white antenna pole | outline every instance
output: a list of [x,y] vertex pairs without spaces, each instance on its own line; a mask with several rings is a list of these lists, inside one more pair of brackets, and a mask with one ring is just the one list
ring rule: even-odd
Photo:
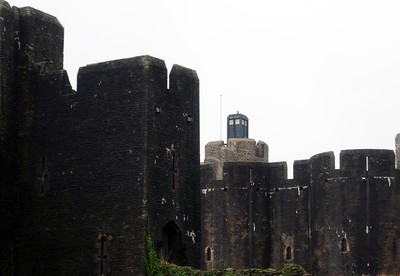
[[222,94],[220,94],[220,140],[222,140]]

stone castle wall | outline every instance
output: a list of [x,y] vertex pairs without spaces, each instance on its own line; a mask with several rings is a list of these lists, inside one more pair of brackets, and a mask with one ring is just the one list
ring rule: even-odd
[[3,17],[0,21],[0,109],[0,208],[0,217],[2,221],[0,229],[0,233],[2,240],[0,251],[0,273],[9,273],[15,265],[15,243],[15,217],[17,210],[15,184],[17,180],[16,159],[17,142],[15,138],[17,134],[15,119],[17,115],[15,101],[17,96],[15,92],[16,82],[15,76],[16,56],[14,49],[14,33],[17,27],[15,20],[18,15],[10,7],[6,2],[0,1],[0,13]]
[[199,186],[199,81],[195,71],[176,65],[172,69],[167,84],[167,71],[164,61],[148,56],[105,62],[86,66],[79,69],[77,93],[72,90],[66,73],[63,69],[63,28],[56,18],[31,8],[11,8],[5,1],[0,1],[0,21],[4,34],[1,38],[0,50],[1,64],[0,110],[1,174],[1,213],[3,238],[0,251],[0,274],[13,273],[24,275],[77,274],[100,274],[145,275],[146,236],[151,233],[156,248],[166,261],[199,267],[200,231],[199,196],[193,193]]
[[[400,270],[397,251],[400,235],[398,230],[400,201],[398,172],[395,168],[394,152],[387,150],[348,150],[341,152],[340,159],[341,168],[335,169],[334,153],[325,153],[317,155],[308,160],[296,161],[294,165],[294,179],[287,179],[286,163],[260,163],[226,162],[222,163],[223,179],[216,179],[214,170],[220,169],[213,163],[203,163],[202,168],[202,200],[203,250],[208,247],[212,248],[213,256],[212,260],[203,259],[203,268],[240,267],[263,267],[263,262],[256,263],[262,254],[255,252],[254,242],[250,244],[251,237],[257,237],[258,247],[264,248],[264,252],[269,252],[267,257],[261,257],[267,265],[279,270],[287,261],[300,264],[315,275],[367,274],[372,275],[391,275]],[[258,209],[261,197],[265,208]],[[247,260],[247,256],[253,256],[253,263]],[[234,251],[228,244],[236,246]],[[220,241],[214,237],[224,237]],[[260,237],[270,237],[265,240]],[[248,254],[237,253],[244,251]],[[256,179],[255,183],[249,179]]]
[[[399,249],[400,245],[400,204],[398,160],[391,150],[361,150],[343,151],[340,156],[340,168],[335,169],[333,152],[324,153],[294,163],[294,178],[288,180],[286,162],[268,163],[268,144],[250,139],[229,139],[227,146],[221,141],[209,143],[206,147],[206,160],[200,169],[199,150],[199,81],[195,71],[174,64],[169,75],[163,60],[147,56],[104,62],[85,66],[79,70],[77,91],[73,91],[63,67],[63,28],[56,18],[31,8],[11,8],[6,1],[0,0],[0,198],[1,235],[0,258],[0,275],[97,274],[145,275],[146,235],[151,234],[155,249],[163,260],[207,269],[216,268],[272,267],[280,269],[285,262],[299,263],[315,275],[393,275],[400,271]],[[399,156],[399,137],[396,137],[396,156]]]
[[[357,275],[363,274],[376,275],[390,275],[400,270],[397,249],[399,245],[400,233],[397,228],[399,221],[398,207],[400,203],[398,172],[395,168],[393,151],[385,150],[352,150],[340,152],[340,169],[334,170],[334,157],[332,153],[317,155],[310,159],[310,194],[311,242],[314,252],[312,256],[312,269],[319,275],[335,272],[340,273],[339,267],[345,271],[353,271]],[[345,250],[341,249],[343,241],[347,242]]]

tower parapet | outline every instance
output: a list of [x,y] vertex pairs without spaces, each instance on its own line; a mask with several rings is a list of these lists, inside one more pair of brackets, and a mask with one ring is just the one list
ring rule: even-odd
[[205,147],[205,163],[228,162],[268,162],[268,145],[262,141],[257,142],[253,139],[248,139],[248,125],[249,121],[248,117],[238,112],[236,114],[232,114],[227,117],[227,125],[228,139],[226,144],[222,141],[209,142]]
[[[201,206],[202,218],[202,245],[204,254],[202,254],[202,267],[209,270],[217,268],[230,267],[236,268],[255,267],[268,267],[269,263],[268,240],[268,226],[269,218],[267,210],[269,199],[268,193],[269,189],[266,184],[268,179],[268,145],[262,141],[257,142],[253,139],[248,139],[248,119],[245,115],[239,114],[229,115],[227,120],[228,138],[227,144],[222,141],[209,142],[205,147],[205,159],[201,171],[202,202]],[[235,250],[225,246],[227,244],[234,245]],[[215,237],[222,237],[220,240]]]
[[265,142],[261,141],[257,142],[253,139],[232,138],[228,140],[228,144],[226,144],[222,141],[209,142],[205,147],[205,162],[212,162],[215,160],[222,162],[268,162],[268,146]]
[[210,163],[214,164],[215,178],[218,180],[222,180],[223,177],[222,172],[222,167],[224,162],[259,162],[268,163],[268,146],[265,142],[261,141],[257,142],[253,139],[248,139],[232,138],[228,140],[227,146],[223,141],[219,141],[209,142],[205,147],[205,163]]

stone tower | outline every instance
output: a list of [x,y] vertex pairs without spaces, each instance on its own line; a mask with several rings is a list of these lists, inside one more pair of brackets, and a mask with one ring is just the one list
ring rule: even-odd
[[202,234],[201,265],[204,269],[218,269],[226,267],[240,268],[249,267],[267,267],[269,263],[268,240],[269,236],[267,207],[269,198],[264,194],[268,189],[266,185],[266,168],[268,157],[268,145],[261,141],[257,143],[254,139],[248,139],[248,118],[241,114],[229,115],[227,120],[228,136],[228,142],[226,146],[223,141],[209,142],[205,148],[205,161],[201,167]]
[[0,190],[1,194],[0,209],[1,221],[0,274],[11,275],[145,275],[146,237],[151,235],[159,255],[163,260],[178,264],[199,267],[200,245],[200,206],[199,185],[199,81],[195,71],[178,65],[173,66],[169,76],[164,61],[150,56],[137,57],[92,64],[80,68],[78,75],[77,92],[71,89],[67,74],[63,69],[63,27],[55,17],[29,7],[23,8],[10,7],[5,1],[0,0],[0,26],[2,33],[0,37],[0,94],[1,98],[0,117]]
[[[285,162],[268,163],[266,144],[260,141],[257,145],[253,139],[230,138],[226,145],[221,141],[207,143],[205,150],[205,162],[201,165],[202,239],[201,261],[203,269],[265,267],[281,269],[285,263],[296,263],[301,265],[314,275],[394,275],[400,271],[400,256],[397,251],[400,247],[399,216],[400,189],[399,180],[399,170],[395,168],[395,156],[392,150],[348,150],[340,152],[340,168],[335,168],[335,157],[332,152],[320,153],[307,160],[294,161],[294,179],[287,179],[287,166]],[[399,136],[396,136],[396,151],[399,152]]]

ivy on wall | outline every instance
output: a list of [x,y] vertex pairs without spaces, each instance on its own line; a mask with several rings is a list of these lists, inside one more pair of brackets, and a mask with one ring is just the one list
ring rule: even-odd
[[161,262],[153,246],[153,242],[152,238],[149,234],[147,237],[147,250],[146,267],[148,276],[304,276],[309,275],[301,266],[294,264],[286,264],[283,268],[282,272],[271,269],[248,269],[236,270],[228,268],[221,271],[214,270],[210,271],[203,271],[189,267],[185,266],[177,266],[172,264],[166,263]]

